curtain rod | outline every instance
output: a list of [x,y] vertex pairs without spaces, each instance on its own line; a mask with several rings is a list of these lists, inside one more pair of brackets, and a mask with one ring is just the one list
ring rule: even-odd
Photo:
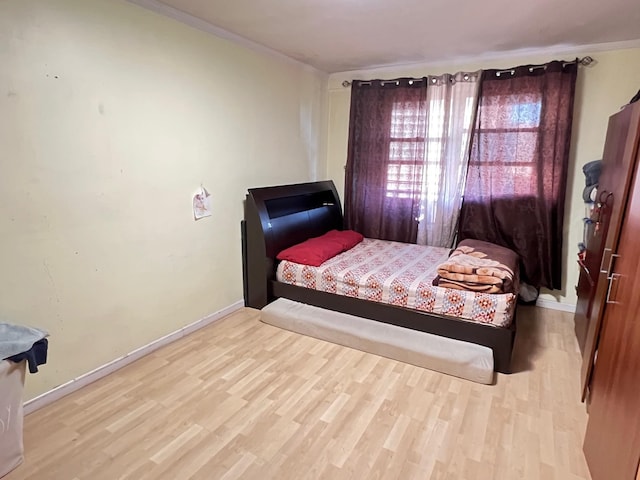
[[[579,59],[572,61],[562,61],[562,67],[572,64],[577,63],[578,65],[587,66],[594,62],[593,58],[589,56],[586,56]],[[515,69],[508,69],[504,70],[500,70],[496,72],[496,76],[501,76],[501,74],[508,73],[512,75],[515,73]],[[545,69],[547,68],[546,64],[541,64],[539,65],[533,65],[529,67],[529,71],[532,72],[537,69]]]
[[[583,66],[587,66],[593,63],[594,59],[590,56],[586,56],[573,61],[563,62],[563,66],[569,64],[576,63]],[[344,80],[341,85],[346,88],[352,85],[352,81]],[[508,69],[497,72],[498,77],[502,73],[512,73],[515,71],[512,69]],[[545,65],[535,65],[529,68],[532,71],[538,68],[545,68]],[[412,81],[422,81],[424,78],[413,78]],[[393,82],[392,80],[388,82]]]

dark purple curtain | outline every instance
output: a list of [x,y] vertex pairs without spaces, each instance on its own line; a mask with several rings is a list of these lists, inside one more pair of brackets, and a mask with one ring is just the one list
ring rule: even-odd
[[521,256],[521,278],[535,287],[561,289],[564,200],[566,187],[577,64],[556,61],[543,66],[524,66],[505,71],[489,70],[483,72],[476,122],[459,225],[459,239],[471,238],[488,241],[513,249]]
[[417,219],[419,214],[425,142],[426,98],[426,80],[399,79],[391,81],[374,80],[366,82],[354,81],[352,85],[348,152],[345,183],[345,228],[356,230],[367,237],[415,243],[417,235]]

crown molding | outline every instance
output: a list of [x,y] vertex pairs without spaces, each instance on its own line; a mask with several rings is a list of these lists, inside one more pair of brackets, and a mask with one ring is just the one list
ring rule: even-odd
[[420,68],[437,68],[463,64],[513,59],[519,59],[523,57],[547,55],[583,55],[587,53],[635,48],[640,48],[640,39],[603,43],[580,45],[569,45],[563,44],[540,48],[529,48],[499,52],[487,52],[482,54],[451,57],[444,60],[421,61],[400,63],[374,65],[336,72],[326,72],[275,50],[219,27],[199,18],[170,6],[158,0],[126,0],[130,3],[172,19],[191,27],[237,44],[255,52],[263,54],[298,67],[302,69],[334,80],[339,78],[340,82],[344,79],[349,79],[358,74],[373,71],[383,73],[387,71],[396,71],[401,69]]
[[518,61],[525,57],[531,57],[549,55],[559,56],[564,55],[571,55],[580,56],[600,52],[636,48],[640,48],[640,39],[633,40],[583,45],[566,45],[562,44],[541,48],[530,48],[498,52],[488,52],[477,55],[469,55],[453,57],[443,60],[409,62],[392,64],[385,64],[334,73],[330,74],[330,83],[346,79],[349,80],[359,74],[368,74],[373,71],[381,73],[398,71],[404,69],[431,68],[445,68],[451,66],[474,63],[480,63],[512,59]]
[[237,44],[255,52],[263,54],[298,67],[315,74],[327,76],[327,73],[312,66],[258,43],[214,25],[206,21],[156,0],[126,0],[130,3],[145,9],[177,21],[191,27]]

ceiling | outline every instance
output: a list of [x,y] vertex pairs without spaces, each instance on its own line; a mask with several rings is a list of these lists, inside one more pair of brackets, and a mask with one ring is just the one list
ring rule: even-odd
[[421,62],[440,62],[453,59],[525,49],[563,48],[640,39],[640,7],[636,0],[539,0],[525,2],[506,0],[488,0],[483,2],[468,0],[162,0],[153,0],[204,21],[210,24],[329,73],[387,65]]

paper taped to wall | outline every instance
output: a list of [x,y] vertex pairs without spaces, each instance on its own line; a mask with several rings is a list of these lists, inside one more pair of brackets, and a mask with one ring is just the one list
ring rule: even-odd
[[193,206],[194,220],[198,220],[202,218],[207,217],[212,215],[211,210],[211,196],[205,188],[201,186],[199,190],[194,194],[193,199]]

